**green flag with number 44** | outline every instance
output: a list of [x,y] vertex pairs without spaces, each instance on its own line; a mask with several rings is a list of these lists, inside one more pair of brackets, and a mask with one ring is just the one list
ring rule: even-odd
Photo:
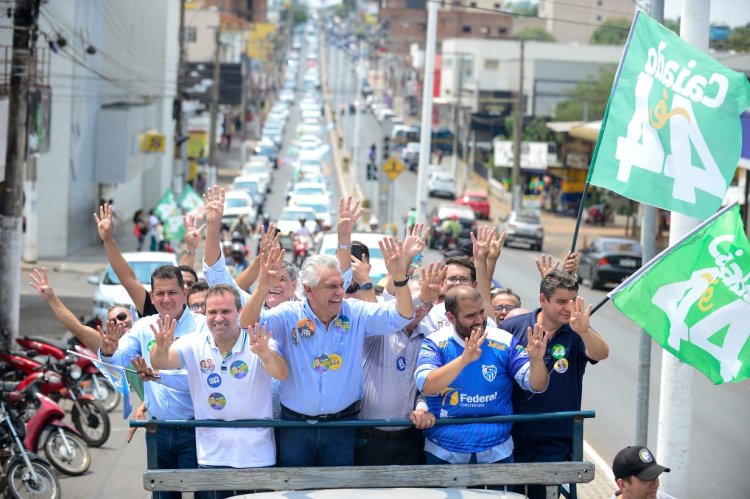
[[664,251],[609,294],[615,305],[621,312],[648,332],[657,343],[680,359],[701,371],[715,384],[750,378],[750,246],[740,218],[739,206],[734,205],[723,210],[696,228],[676,244]]
[[750,106],[750,86],[745,75],[728,69],[703,52],[693,47],[642,12],[637,12],[616,76],[595,149],[589,173],[589,183],[603,187],[635,200],[705,220],[718,210],[737,166],[742,144],[740,113]]

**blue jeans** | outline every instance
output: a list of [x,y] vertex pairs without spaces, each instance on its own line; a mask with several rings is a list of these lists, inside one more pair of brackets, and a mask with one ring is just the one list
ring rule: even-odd
[[[195,433],[195,428],[175,428],[159,427],[157,430],[157,461],[158,469],[198,469]],[[181,499],[183,495],[179,492],[171,492],[167,491],[154,493],[154,499]],[[196,497],[203,497],[199,492]]]
[[[311,424],[309,428],[291,428],[281,427],[279,433],[279,453],[277,461],[279,466],[284,467],[344,466],[353,466],[356,428],[342,428],[320,429]],[[282,419],[297,419],[290,416],[283,406],[281,413]]]

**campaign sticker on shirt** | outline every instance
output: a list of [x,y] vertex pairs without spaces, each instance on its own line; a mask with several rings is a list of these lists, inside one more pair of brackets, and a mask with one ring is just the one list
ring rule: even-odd
[[291,333],[292,344],[297,345],[298,343],[298,333],[296,327],[293,327]]
[[315,326],[311,319],[305,318],[298,321],[297,326],[298,331],[301,336],[306,337],[311,337],[315,332]]
[[350,321],[348,317],[342,315],[334,321],[334,326],[336,327],[344,330],[344,332],[348,332],[350,328]]
[[342,365],[343,361],[341,356],[337,354],[330,354],[328,357],[328,364],[329,369],[335,371],[339,369]]
[[217,410],[221,410],[225,407],[227,402],[226,397],[222,394],[218,392],[214,392],[209,395],[208,402],[211,408]]
[[396,366],[398,371],[404,371],[406,368],[406,360],[404,356],[399,356],[396,362]]
[[208,358],[210,359],[205,359],[201,360],[199,364],[201,372],[205,374],[213,372],[215,369],[215,364],[213,360],[213,359]]
[[339,369],[342,365],[343,361],[341,356],[337,354],[323,354],[318,356],[313,359],[313,369],[319,373],[323,373],[329,370],[335,371]]
[[230,373],[233,377],[237,379],[241,379],[245,377],[248,373],[249,369],[247,364],[241,360],[237,360],[231,364],[230,369]]
[[556,344],[552,346],[551,351],[551,355],[556,359],[560,359],[566,356],[566,349],[563,345],[559,344]]
[[559,373],[564,373],[568,370],[569,364],[567,359],[563,358],[557,360],[554,365],[554,370]]
[[156,343],[155,339],[151,339],[147,344],[146,350],[150,352],[152,348],[155,344]]
[[213,373],[208,376],[206,382],[207,380],[207,383],[210,387],[215,388],[221,385],[222,380],[220,375],[216,373]]

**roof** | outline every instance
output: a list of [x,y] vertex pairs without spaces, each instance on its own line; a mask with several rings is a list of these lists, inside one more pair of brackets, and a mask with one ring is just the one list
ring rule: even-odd
[[546,127],[557,133],[565,133],[569,132],[571,128],[583,125],[585,123],[582,121],[562,121],[558,122],[550,122],[546,123]]

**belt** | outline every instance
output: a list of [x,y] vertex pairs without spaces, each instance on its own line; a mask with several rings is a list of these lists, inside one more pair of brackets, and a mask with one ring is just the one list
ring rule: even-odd
[[388,439],[392,439],[399,438],[404,436],[408,433],[412,432],[416,429],[411,427],[399,430],[389,431],[381,430],[377,428],[371,427],[362,427],[357,430],[362,434],[365,435],[375,436]]
[[360,401],[357,401],[338,413],[311,416],[299,413],[292,410],[283,405],[281,405],[282,412],[291,417],[283,419],[309,420],[327,421],[350,418],[350,417],[355,416],[360,412]]

